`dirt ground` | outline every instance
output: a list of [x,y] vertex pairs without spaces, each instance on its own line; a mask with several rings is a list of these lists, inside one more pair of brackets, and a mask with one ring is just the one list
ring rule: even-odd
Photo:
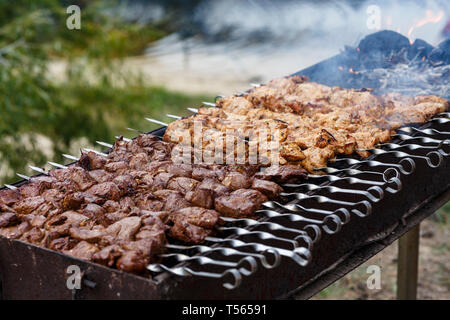
[[[348,299],[352,300],[357,299],[396,299],[397,260],[398,248],[398,240],[390,246],[336,282],[313,297],[312,300],[331,299]],[[450,222],[437,221],[436,216],[432,216],[421,223],[419,258],[419,274],[417,299],[450,299]],[[366,282],[370,274],[366,272],[369,265],[378,265],[381,269],[381,289],[368,289]]]

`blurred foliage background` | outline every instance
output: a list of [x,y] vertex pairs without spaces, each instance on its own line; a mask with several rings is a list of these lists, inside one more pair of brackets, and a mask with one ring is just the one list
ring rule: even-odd
[[[167,112],[176,113],[182,108],[197,104],[208,97],[192,96],[171,92],[159,87],[151,87],[143,81],[139,74],[129,74],[120,69],[124,57],[141,54],[149,44],[170,32],[170,26],[162,20],[156,25],[124,21],[110,13],[115,1],[8,0],[0,0],[0,184],[17,181],[16,172],[32,174],[27,168],[28,163],[43,167],[47,160],[62,161],[62,153],[81,146],[80,142],[94,144],[96,140],[112,141],[115,135],[131,133],[124,128],[129,127],[145,130],[156,128],[144,120],[145,115],[159,117]],[[81,30],[69,30],[66,26],[66,7],[74,3],[81,7]],[[49,64],[56,62],[64,62],[64,76],[56,79],[49,77]]]

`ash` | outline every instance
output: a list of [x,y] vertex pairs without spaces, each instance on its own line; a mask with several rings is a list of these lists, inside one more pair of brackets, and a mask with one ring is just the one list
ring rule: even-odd
[[369,70],[364,70],[358,71],[362,81],[371,83],[378,82],[377,91],[380,93],[391,92],[395,92],[411,96],[424,95],[435,95],[450,99],[450,65],[444,65],[433,67],[428,63],[418,62],[400,63],[388,68],[377,68]]

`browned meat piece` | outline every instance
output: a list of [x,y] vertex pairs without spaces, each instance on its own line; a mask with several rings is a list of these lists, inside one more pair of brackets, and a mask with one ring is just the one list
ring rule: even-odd
[[4,204],[7,206],[11,206],[13,205],[20,200],[20,195],[18,191],[17,190],[3,189],[4,190],[0,190],[0,204]]
[[96,183],[91,177],[87,171],[80,167],[72,166],[65,169],[58,169],[50,170],[50,175],[56,179],[61,182],[70,181],[74,183],[78,186],[79,190],[84,191],[92,186]]
[[157,201],[153,195],[145,194],[147,195],[142,195],[138,198],[136,199],[136,203],[139,208],[143,210],[147,210],[158,211],[163,209],[164,205],[165,205],[163,201],[158,200]]
[[137,187],[137,183],[131,175],[125,174],[127,175],[121,175],[114,178],[113,182],[117,185],[120,191],[121,196],[127,195],[128,194],[132,194]]
[[107,213],[103,219],[99,222],[105,227],[113,224],[127,217],[128,215],[128,213],[122,210],[118,210],[118,211]]
[[117,201],[120,197],[120,191],[116,184],[112,182],[107,182],[95,185],[86,191],[86,193],[104,199]]
[[199,190],[212,190],[214,194],[215,197],[221,196],[226,194],[230,192],[229,188],[220,183],[216,180],[212,178],[205,178],[198,187]]
[[193,170],[192,165],[184,164],[169,164],[167,168],[167,172],[171,174],[175,177],[184,177],[191,178],[192,176],[192,172]]
[[36,209],[32,212],[36,215],[49,216],[51,216],[55,214],[61,213],[63,210],[56,208],[50,203],[44,203],[41,205]]
[[284,165],[282,166],[271,166],[266,168],[262,168],[262,171],[257,173],[254,177],[260,179],[273,181],[277,183],[288,183],[294,181],[300,180],[306,177],[306,171],[300,167],[289,165]]
[[[48,218],[42,215],[34,215],[30,221],[30,224],[34,227],[43,228],[45,223],[46,222]],[[28,216],[32,216],[30,213]]]
[[12,239],[16,239],[20,238],[23,234],[31,229],[31,225],[26,221],[23,221],[23,222],[17,225],[15,225],[3,228],[0,228],[0,235],[4,236],[4,237]]
[[109,213],[117,211],[121,208],[120,204],[118,202],[110,200],[107,200],[103,205],[102,207],[105,211]]
[[28,214],[35,210],[36,209],[45,202],[45,199],[41,196],[35,196],[37,197],[25,198],[19,201],[14,204],[13,208],[17,213],[22,214]]
[[211,235],[212,229],[203,228],[193,225],[182,219],[177,219],[176,222],[169,232],[169,237],[176,239],[189,243],[195,244],[202,243],[207,236]]
[[138,144],[139,146],[144,147],[151,147],[155,145],[155,143],[160,143],[161,141],[161,139],[157,136],[149,134],[142,134],[137,137],[136,138],[132,143],[134,142]]
[[65,197],[65,194],[62,192],[56,189],[50,189],[43,192],[42,196],[45,200],[47,202],[52,204],[53,206],[58,207]]
[[187,200],[196,206],[205,208],[210,209],[213,207],[214,200],[214,192],[213,190],[203,189],[198,188],[194,191],[190,191],[185,195],[185,199]]
[[103,205],[107,200],[107,199],[99,197],[95,195],[85,192],[84,194],[83,192],[84,199],[84,203],[87,204],[91,203],[99,205]]
[[65,237],[61,238],[58,238],[51,240],[48,246],[49,249],[60,251],[68,250],[70,249],[72,244],[74,244],[70,241],[69,237]]
[[102,232],[98,230],[90,230],[85,228],[75,227],[71,227],[69,231],[71,237],[77,240],[90,242],[91,243],[98,243],[103,235],[103,232]]
[[164,172],[168,172],[168,170],[169,166],[173,163],[170,161],[152,161],[148,166],[146,172],[152,174],[150,175],[155,175],[158,173]]
[[144,271],[150,260],[148,256],[146,256],[143,252],[139,251],[125,251],[122,255],[117,262],[116,267],[120,270],[132,273],[136,273],[138,274]]
[[49,188],[51,188],[51,184],[48,184],[44,182],[33,182],[22,185],[19,189],[20,195],[25,198],[27,197],[31,197],[40,196],[43,192],[45,190]]
[[100,206],[96,204],[94,204],[90,203],[92,204],[87,204],[82,211],[83,214],[91,219],[93,219],[96,221],[100,221],[105,214],[105,210]]
[[254,179],[251,188],[256,190],[262,193],[268,197],[270,199],[275,199],[283,190],[279,185],[273,182],[265,180],[259,179]]
[[219,180],[220,181],[224,179],[225,173],[223,170],[212,170],[207,168],[199,167],[194,167],[193,171],[192,172],[192,178],[201,181],[207,178],[214,178]]
[[63,253],[67,254],[76,258],[87,260],[91,260],[91,258],[95,253],[99,251],[99,248],[94,244],[92,244],[86,241],[80,241],[76,246],[69,250],[63,250]]
[[229,172],[225,177],[222,182],[222,184],[232,190],[245,189],[250,187],[251,185],[251,180],[247,175],[237,172]]
[[67,225],[68,227],[84,225],[89,219],[89,218],[81,214],[74,211],[67,211],[59,215],[57,215],[49,219],[45,224],[46,229],[52,229],[52,227],[56,226]]
[[213,210],[210,210],[198,207],[189,207],[177,211],[171,215],[170,220],[174,223],[168,234],[173,238],[189,243],[200,243],[204,241],[205,237],[212,234],[214,226],[219,222],[219,213]]
[[281,146],[280,155],[287,160],[293,162],[297,162],[305,159],[305,156],[299,145],[295,143],[286,143]]
[[128,163],[124,161],[118,161],[116,162],[110,162],[105,165],[105,170],[109,172],[113,172],[120,173],[125,172],[128,168]]
[[117,245],[110,245],[106,247],[95,253],[92,257],[92,261],[109,267],[113,267],[115,264],[118,258],[120,258],[123,252],[123,250]]
[[150,162],[147,154],[145,153],[139,153],[132,156],[129,163],[129,167],[132,169],[139,170],[145,170]]
[[244,189],[240,189],[233,192],[229,195],[222,196],[215,199],[215,209],[219,212],[225,216],[232,217],[245,217],[250,216],[257,210],[258,210],[263,202],[267,201],[267,197],[260,192],[256,190]]
[[12,212],[3,212],[5,213],[0,213],[0,228],[9,227],[18,224],[20,221],[16,213]]
[[84,169],[88,171],[93,170],[103,169],[107,161],[106,157],[97,154],[93,152],[90,152],[86,153],[82,153],[82,154],[78,162],[78,166],[79,165]]
[[100,169],[96,170],[93,170],[89,171],[89,175],[98,183],[102,183],[106,182],[111,181],[114,179],[114,175],[104,170]]
[[75,192],[77,193],[70,193],[65,196],[62,205],[63,210],[67,211],[68,210],[78,210],[81,206],[83,203],[85,198],[83,193],[79,192]]
[[110,235],[111,235],[117,239],[124,240],[132,240],[134,236],[137,232],[141,225],[141,217],[127,217],[111,225],[107,228],[105,232]]
[[190,191],[193,191],[196,187],[199,182],[193,179],[184,177],[175,177],[170,180],[167,185],[167,189],[179,191],[180,193],[185,194]]
[[149,225],[144,225],[136,235],[136,240],[144,240],[148,240],[152,241],[152,247],[151,251],[154,253],[158,252],[162,252],[164,244],[166,243],[166,235],[165,237],[166,226],[163,225],[161,226],[157,224],[147,224]]
[[218,222],[220,214],[214,210],[210,210],[198,207],[189,207],[176,211],[173,215],[175,221],[181,219],[191,224],[204,228],[212,229]]
[[190,206],[190,204],[183,196],[180,192],[173,190],[159,190],[154,192],[153,193],[154,196],[159,199],[163,202],[165,201],[163,208],[159,210],[154,210],[157,211],[163,210],[166,211],[173,211],[184,208]]
[[165,172],[161,172],[154,176],[151,181],[153,191],[154,190],[156,190],[167,189],[167,186],[169,181],[173,176],[172,174]]
[[36,227],[32,227],[29,231],[25,232],[20,239],[31,243],[39,244],[44,237],[45,234],[44,233],[40,228]]
[[39,175],[41,176],[31,177],[31,178],[28,183],[44,184],[47,189],[52,187],[55,182],[57,182],[57,178],[56,180],[54,177],[46,175]]

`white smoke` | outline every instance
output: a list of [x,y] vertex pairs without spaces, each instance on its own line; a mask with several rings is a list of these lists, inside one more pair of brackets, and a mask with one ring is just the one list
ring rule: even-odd
[[366,9],[372,5],[380,7],[380,29],[394,30],[406,35],[415,24],[426,17],[427,9],[434,18],[444,14],[438,23],[429,23],[414,29],[411,38],[421,38],[433,44],[437,44],[442,39],[441,32],[446,23],[450,13],[450,1],[368,1],[358,5],[351,6],[348,1],[281,1],[259,0],[211,0],[203,3],[197,10],[195,18],[203,23],[208,33],[219,33],[224,30],[231,30],[231,39],[236,41],[243,40],[249,41],[254,34],[262,34],[270,41],[277,43],[283,42],[287,45],[320,41],[324,46],[336,46],[341,48],[345,45],[352,45],[366,35],[375,31],[367,27],[368,14]]
[[[406,36],[412,41],[419,38],[435,46],[444,40],[442,31],[450,18],[450,1],[446,0],[415,1],[383,0],[358,1],[354,0],[341,1],[333,0],[316,1],[270,0],[205,0],[194,10],[194,14],[187,20],[193,23],[185,27],[194,32],[193,36],[187,39],[180,36],[183,32],[171,35],[150,47],[146,54],[157,58],[160,65],[172,71],[182,73],[189,69],[204,77],[208,74],[214,75],[215,79],[219,78],[244,83],[259,81],[263,82],[277,77],[291,74],[337,54],[347,46],[356,47],[365,36],[380,30],[394,30]],[[373,12],[368,12],[369,6],[377,6],[379,13],[377,28],[369,28]],[[433,22],[423,24],[425,18]]]

